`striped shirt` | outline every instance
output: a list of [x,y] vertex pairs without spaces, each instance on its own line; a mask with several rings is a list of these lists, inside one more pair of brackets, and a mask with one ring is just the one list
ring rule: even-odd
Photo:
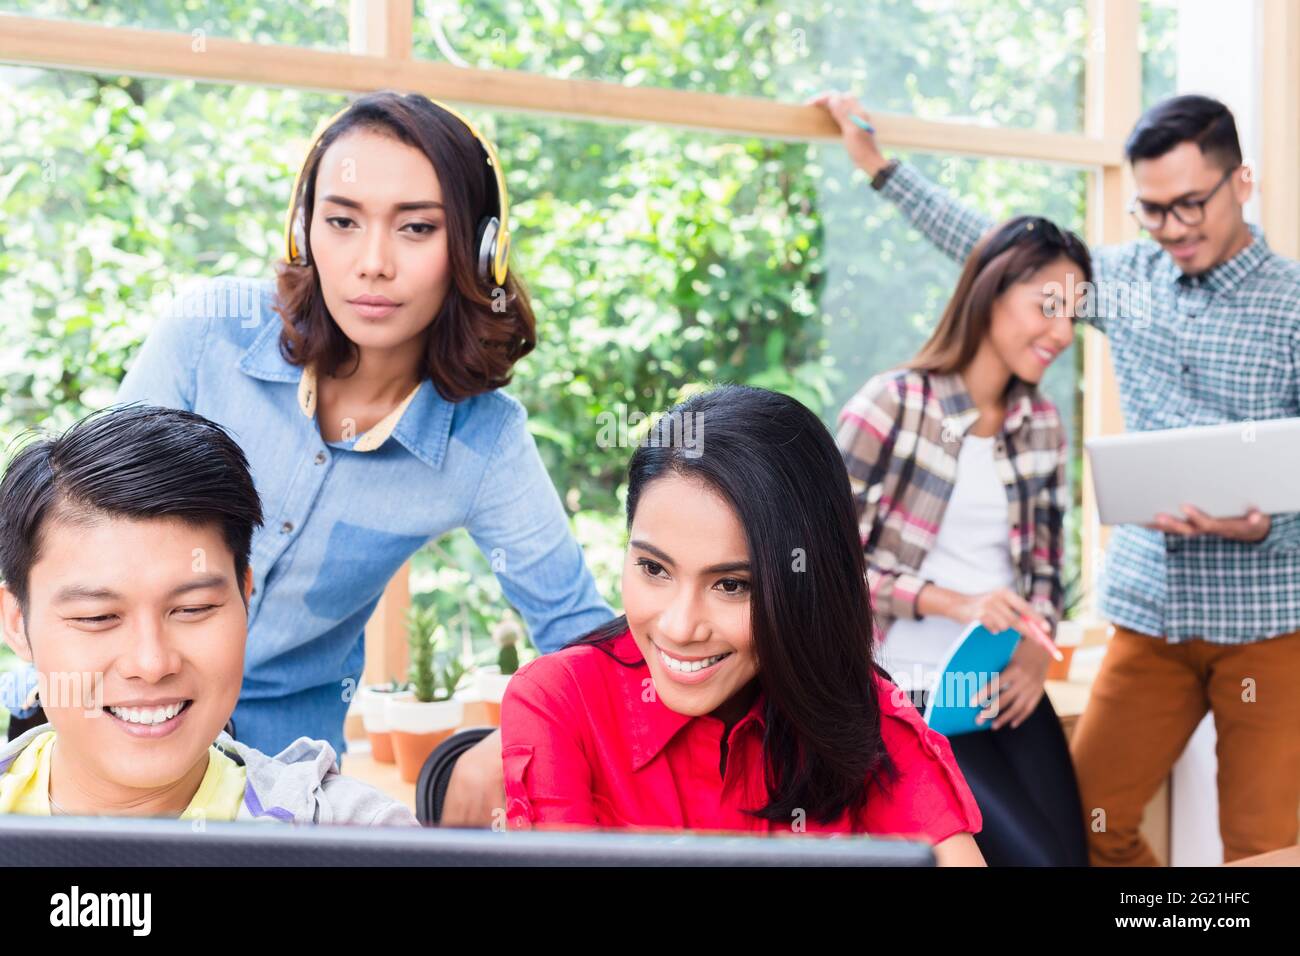
[[[1140,431],[1300,416],[1300,263],[1272,253],[1258,227],[1250,226],[1253,242],[1232,258],[1197,276],[1186,276],[1154,241],[1144,240],[1093,250],[1095,296],[1081,317],[1108,336],[1127,430]],[[1300,513],[1272,514],[1270,533],[1261,542],[1240,542],[1208,534],[1189,538],[1125,524],[1114,529],[1100,583],[1100,611],[1114,623],[1176,643],[1197,638],[1222,645],[1247,643],[1300,629]],[[879,190],[941,251],[962,262],[991,223],[905,164],[898,165]]]
[[[916,597],[925,582],[917,572],[934,544],[957,477],[958,455],[965,435],[980,416],[960,375],[901,369],[874,376],[848,401],[839,418],[837,441],[848,471],[865,551],[877,628],[882,636],[898,618],[917,619]],[[1054,626],[1062,611],[1063,516],[1069,501],[1066,473],[1068,450],[1056,406],[1026,383],[1014,378],[1007,397],[1005,418],[994,447],[996,470],[1006,489],[1010,556],[1016,575],[1016,591]]]

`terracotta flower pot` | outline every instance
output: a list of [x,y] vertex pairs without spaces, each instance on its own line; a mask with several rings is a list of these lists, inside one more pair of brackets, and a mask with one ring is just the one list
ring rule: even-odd
[[452,734],[462,721],[464,702],[457,700],[426,702],[415,700],[413,694],[390,699],[387,703],[386,714],[394,753],[401,778],[407,783],[415,783],[424,763],[435,748]]
[[500,727],[501,703],[506,686],[513,675],[501,675],[497,665],[486,665],[474,671],[473,680],[469,681],[467,686],[454,696],[465,704],[460,729],[488,726]]
[[479,698],[476,689],[472,687],[457,692],[455,698],[463,703],[462,720],[457,730],[483,726],[492,724],[492,704]]
[[389,685],[365,685],[358,692],[356,700],[366,734],[371,746],[372,757],[376,762],[392,764],[395,759],[386,713],[387,701],[395,697],[403,695],[410,696],[410,691],[393,691]]
[[487,724],[500,727],[501,702],[507,686],[513,675],[502,675],[496,665],[480,669],[476,676],[475,685],[478,699],[486,705]]
[[1054,660],[1049,663],[1047,675],[1047,679],[1054,680],[1068,680],[1070,667],[1075,648],[1082,642],[1084,631],[1083,625],[1079,622],[1070,620],[1058,623],[1054,640],[1062,654],[1064,659],[1058,662]]

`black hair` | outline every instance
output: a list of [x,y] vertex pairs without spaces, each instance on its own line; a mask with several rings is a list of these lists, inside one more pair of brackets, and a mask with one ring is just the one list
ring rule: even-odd
[[27,442],[12,457],[0,482],[0,576],[26,613],[30,570],[40,558],[41,536],[47,520],[85,520],[97,514],[138,519],[176,517],[194,526],[219,525],[233,557],[236,582],[242,596],[254,528],[263,524],[261,504],[243,450],[220,425],[189,411],[138,404],[113,407],[87,416],[58,436]]
[[[799,809],[823,823],[864,806],[869,780],[891,778],[897,773],[883,743],[881,709],[874,677],[872,612],[858,527],[846,469],[832,436],[815,414],[791,397],[754,387],[727,385],[688,399],[660,417],[629,463],[626,510],[629,527],[647,486],[672,473],[700,481],[730,502],[746,534],[751,568],[751,625],[760,686],[766,691],[764,753],[768,804],[749,813],[765,819],[789,823]],[[620,617],[574,643],[603,645],[627,630],[626,617]]]
[[1234,117],[1228,107],[1218,100],[1202,95],[1189,94],[1166,99],[1149,108],[1139,119],[1124,145],[1129,163],[1161,157],[1183,142],[1195,142],[1204,156],[1219,163],[1225,171],[1240,165],[1243,158]]

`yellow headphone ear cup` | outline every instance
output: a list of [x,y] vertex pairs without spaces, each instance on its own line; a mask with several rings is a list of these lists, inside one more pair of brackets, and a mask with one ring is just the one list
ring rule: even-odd
[[291,203],[286,215],[284,229],[284,262],[291,264],[296,263],[297,251],[295,240],[295,223],[297,208],[296,203]]
[[307,245],[305,226],[305,214],[302,208],[298,206],[295,213],[292,228],[292,244],[290,250],[293,261],[307,264],[307,257],[306,253]]
[[496,224],[495,245],[490,257],[489,268],[480,274],[484,283],[490,278],[499,286],[504,285],[508,274],[508,257],[510,241],[509,222],[509,198],[502,166],[495,147],[491,141],[480,132],[468,118],[442,101],[431,100],[438,106],[459,119],[482,146],[497,187],[497,212],[493,219]]
[[508,273],[508,258],[510,243],[510,233],[503,224],[499,230],[496,241],[495,255],[493,265],[493,276],[498,286],[504,286]]
[[301,195],[303,191],[303,178],[312,155],[321,139],[334,122],[350,108],[351,103],[341,108],[331,116],[319,122],[312,136],[310,144],[293,182],[289,208],[287,212],[285,224],[285,260],[291,264],[300,263],[305,264],[306,237],[305,232],[305,215],[301,207]]

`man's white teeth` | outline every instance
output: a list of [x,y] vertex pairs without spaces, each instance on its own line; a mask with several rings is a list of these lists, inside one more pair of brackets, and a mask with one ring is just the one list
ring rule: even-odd
[[126,722],[147,725],[153,725],[160,724],[175,717],[183,708],[185,702],[179,702],[163,707],[145,708],[135,707],[130,708],[114,707],[108,708],[113,715]]
[[670,670],[685,673],[692,673],[713,666],[728,656],[730,652],[713,656],[706,659],[695,661],[681,661],[668,655],[660,650],[661,659]]

